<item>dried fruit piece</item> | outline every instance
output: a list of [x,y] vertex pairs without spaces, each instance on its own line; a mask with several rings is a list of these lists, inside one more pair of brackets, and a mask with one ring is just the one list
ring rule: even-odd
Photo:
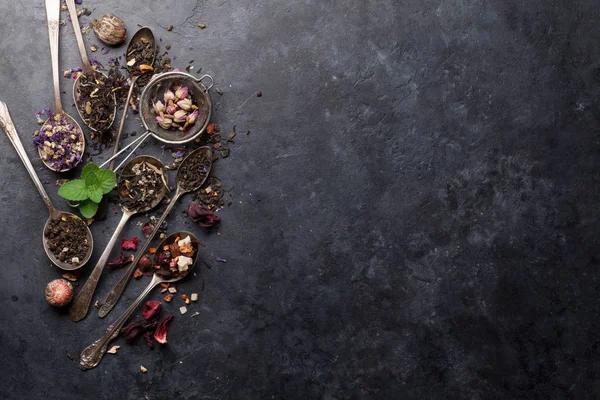
[[157,315],[161,312],[160,311],[161,302],[157,301],[154,301],[150,300],[145,303],[142,315],[144,319],[148,320]]
[[169,293],[171,293],[172,294],[177,292],[177,289],[174,287],[169,287],[168,289]]
[[186,305],[189,305],[190,303],[190,299],[188,298],[187,297],[184,301]]
[[152,262],[150,258],[145,255],[141,257],[139,262],[138,264],[141,270],[144,271],[148,271],[152,266]]
[[63,278],[68,280],[69,281],[73,282],[77,280],[78,279],[78,275],[74,273],[70,273],[70,272],[62,275]]
[[64,306],[69,303],[72,299],[73,295],[73,288],[72,284],[68,281],[64,279],[57,279],[48,283],[45,290],[45,296],[48,303],[53,306],[60,307]]
[[165,296],[164,299],[165,302],[170,303],[174,296],[173,294],[169,294]]
[[169,314],[164,317],[158,325],[154,333],[154,339],[159,343],[163,344],[167,343],[167,324],[173,319],[172,315]]
[[182,294],[181,297],[184,301],[188,299],[188,296],[186,294]]
[[118,349],[121,347],[117,345],[115,345],[111,347],[107,352],[107,353],[112,354],[116,354]]
[[137,268],[136,269],[133,274],[133,276],[136,280],[137,279],[144,275],[143,274],[140,270],[141,269]]
[[142,373],[146,373],[147,372],[147,368],[146,368],[142,365],[141,364],[140,369]]
[[181,308],[179,309],[181,314],[183,315],[184,314],[188,311],[186,307],[185,306],[181,306],[183,307],[179,307]]
[[201,23],[199,23],[198,26],[200,29],[205,29],[206,27],[206,25]]
[[170,283],[160,283],[160,287],[161,286],[164,288],[168,288],[170,285]]
[[149,254],[155,254],[157,250],[156,248],[150,248],[149,250]]
[[196,302],[198,299],[198,294],[196,293],[192,293],[191,296],[191,301]]

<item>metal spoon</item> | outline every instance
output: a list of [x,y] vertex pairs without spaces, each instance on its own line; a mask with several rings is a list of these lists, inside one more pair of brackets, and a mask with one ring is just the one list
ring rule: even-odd
[[[161,283],[174,282],[181,280],[184,276],[179,276],[170,279],[166,279],[160,276],[155,273],[150,283],[146,288],[124,313],[120,318],[110,325],[104,335],[99,339],[82,351],[80,358],[80,369],[85,370],[96,367],[100,362],[107,350],[108,344],[118,336],[124,324],[133,312],[150,292],[156,286]],[[162,241],[159,247],[160,248],[167,244],[171,244],[177,237],[184,238],[189,236],[195,251],[193,258],[192,263],[189,267],[188,274],[197,261],[199,242],[195,235],[186,231],[180,231],[170,235]]]
[[[8,108],[5,103],[0,102],[0,126],[4,131],[15,148],[40,194],[49,211],[49,217],[44,227],[43,234],[43,246],[46,253],[50,260],[61,269],[66,270],[74,270],[86,264],[91,256],[93,249],[93,241],[91,232],[88,226],[77,216],[71,213],[57,210],[52,203],[36,173],[34,168],[29,159],[21,142],[9,112]],[[85,257],[76,265],[68,264],[57,259],[49,248],[48,241],[44,233],[50,222],[62,218],[71,218],[78,219],[86,228],[86,238],[89,245],[88,251]]]
[[211,147],[203,146],[190,153],[182,162],[178,170],[177,179],[177,187],[174,195],[170,202],[156,224],[154,230],[147,239],[145,244],[141,248],[135,259],[129,266],[119,281],[107,295],[102,302],[99,312],[99,316],[103,318],[112,310],[118,301],[129,281],[129,279],[141,257],[145,254],[146,249],[147,249],[156,233],[180,197],[184,194],[199,189],[204,183],[210,172],[212,162],[209,166],[204,178],[196,187],[190,188],[183,188],[181,184],[181,177],[179,172],[184,165],[203,153],[210,159],[212,158],[212,152]]
[[101,75],[108,79],[107,75],[93,69],[88,59],[77,15],[77,12],[74,0],[66,0],[67,5],[72,22],[79,50],[82,60],[82,74],[79,75],[73,86],[73,97],[76,104],[79,115],[89,128],[95,131],[100,132],[108,130],[114,121],[116,110],[116,98],[113,92],[112,97],[114,106],[112,114],[112,119],[108,126],[94,126],[92,121],[89,120],[85,115],[81,113],[80,100],[79,96],[81,81],[81,76],[92,77],[98,77]]
[[[165,180],[162,181],[161,190],[153,202],[138,209],[128,209],[122,205],[123,215],[110,240],[88,279],[87,280],[75,298],[69,313],[72,321],[76,322],[82,320],[86,316],[95,290],[109,256],[127,221],[135,214],[145,212],[157,206],[163,198],[167,190],[167,173],[165,167],[158,159],[148,156],[138,156],[130,161],[125,168],[124,173],[125,175],[133,166],[142,162],[146,162],[152,165],[161,171]],[[121,196],[122,190],[118,190]],[[123,184],[124,178],[119,186]]]
[[[152,50],[152,59],[147,60],[149,65],[153,65],[156,48],[154,35],[151,29],[147,27],[141,27],[134,35],[130,41],[126,51],[126,60],[129,61],[129,57],[132,52],[139,44],[146,43],[150,43]],[[133,93],[137,80],[143,73],[129,77],[129,91],[125,102],[120,124],[115,141],[113,152],[113,156],[118,152],[120,140],[127,114],[129,103]],[[109,169],[113,170],[115,161],[115,159],[111,159],[109,166]],[[127,70],[129,74],[129,69],[127,69]]]
[[[52,68],[55,106],[54,114],[61,114],[71,123],[76,127],[75,135],[82,138],[83,132],[78,122],[65,112],[62,106],[61,102],[59,80],[59,28],[60,6],[60,0],[47,0],[45,1],[49,34],[50,48]],[[43,163],[51,170],[56,171],[43,157],[43,151],[38,146],[38,151]],[[57,172],[64,172],[73,168],[78,164],[74,164],[69,168],[63,168]],[[42,124],[45,125],[50,122],[50,117]],[[85,140],[83,143],[82,154],[85,150]]]

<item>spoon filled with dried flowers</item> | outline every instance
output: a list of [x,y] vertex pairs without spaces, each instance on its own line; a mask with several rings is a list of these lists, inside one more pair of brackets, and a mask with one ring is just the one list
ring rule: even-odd
[[131,160],[123,170],[118,186],[119,193],[123,215],[108,244],[89,277],[77,295],[69,312],[71,320],[75,322],[82,320],[87,314],[94,292],[113,247],[130,217],[138,213],[146,212],[157,206],[163,198],[168,188],[168,176],[163,164],[158,159],[148,156],[140,156]]
[[109,78],[104,74],[94,69],[91,65],[88,59],[80,27],[74,0],[66,0],[82,61],[82,72],[77,78],[73,87],[73,95],[76,106],[80,116],[87,126],[91,129],[98,132],[105,132],[110,128],[114,120],[116,112],[116,98],[114,94],[112,86],[109,82]]
[[20,140],[6,104],[0,101],[0,126],[4,131],[15,148],[33,181],[49,211],[49,217],[45,224],[43,234],[43,246],[46,253],[52,262],[60,268],[66,270],[74,270],[84,265],[90,259],[93,249],[93,241],[91,232],[88,226],[77,216],[68,212],[60,211],[55,208],[37,175],[33,166]]
[[[118,152],[120,140],[127,114],[128,106],[135,88],[136,83],[139,77],[148,72],[152,72],[156,49],[155,40],[152,30],[147,27],[141,27],[134,35],[130,41],[126,53],[126,69],[129,76],[129,91],[125,102],[119,127],[116,137],[113,152],[113,156]],[[114,159],[110,161],[109,169],[114,169]]]
[[59,81],[59,28],[60,0],[45,0],[49,35],[53,80],[55,108],[53,113],[47,109],[47,119],[42,125],[40,130],[34,134],[34,143],[44,164],[53,171],[64,172],[73,168],[81,162],[85,147],[85,142],[82,129],[76,121],[64,111],[61,103]]
[[119,281],[108,294],[102,302],[102,305],[99,310],[99,315],[102,319],[113,309],[123,292],[136,266],[148,247],[156,233],[178,200],[183,194],[197,190],[203,185],[210,172],[212,164],[212,151],[210,147],[204,146],[191,152],[182,162],[178,170],[176,180],[177,185],[175,193],[162,215],[154,225],[154,229],[147,239],[134,260],[129,266]]
[[191,232],[181,231],[172,234],[163,240],[159,246],[160,251],[155,255],[154,266],[155,271],[151,281],[146,288],[124,313],[123,315],[110,325],[104,335],[99,339],[82,351],[80,359],[80,369],[85,370],[97,367],[107,350],[108,344],[118,336],[124,324],[153,288],[162,283],[170,283],[179,281],[189,274],[198,259],[199,240]]

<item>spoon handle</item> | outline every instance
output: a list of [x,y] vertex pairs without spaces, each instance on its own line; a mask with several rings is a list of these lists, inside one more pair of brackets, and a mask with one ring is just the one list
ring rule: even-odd
[[[113,156],[117,154],[122,133],[127,115],[128,108],[129,104],[131,98],[139,75],[137,75],[133,77],[132,76],[129,89],[127,97],[125,102],[119,127],[116,137],[113,152]],[[113,170],[115,162],[114,158],[110,160],[109,169]]]
[[60,5],[60,0],[46,0],[45,4],[46,6],[47,22],[48,26],[50,47],[51,58],[53,78],[55,107],[55,111],[58,115],[63,112],[60,95],[59,76],[59,27]]
[[100,362],[107,350],[108,345],[112,340],[116,339],[124,324],[133,312],[150,292],[154,287],[164,281],[155,274],[151,281],[144,291],[140,295],[123,314],[123,315],[112,324],[108,328],[104,335],[82,351],[80,358],[80,369],[85,370],[96,367]]
[[140,249],[133,262],[132,262],[124,273],[119,281],[105,297],[99,310],[99,317],[104,318],[114,307],[122,295],[137,264],[141,258],[145,253],[153,238],[181,195],[183,194],[178,187],[173,198],[171,200],[167,207],[158,221],[153,231],[147,239],[144,245]]
[[5,132],[21,159],[47,207],[51,215],[55,214],[56,210],[42,184],[20,140],[6,104],[0,101],[0,126]]
[[92,70],[87,54],[84,41],[82,35],[76,8],[74,0],[66,0],[66,2],[75,34],[79,51],[82,59],[83,69],[83,74],[89,74]]
[[132,213],[125,211],[110,240],[88,279],[85,283],[76,297],[69,313],[70,317],[73,322],[77,322],[81,320],[86,316],[95,290],[105,265],[117,239],[121,233],[122,230],[132,214]]

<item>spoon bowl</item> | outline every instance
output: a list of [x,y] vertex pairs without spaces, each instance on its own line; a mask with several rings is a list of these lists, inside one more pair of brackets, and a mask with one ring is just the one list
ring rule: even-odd
[[[63,111],[61,117],[67,120],[69,125],[73,127],[73,133],[81,145],[81,149],[79,152],[80,156],[78,160],[76,159],[69,167],[61,168],[56,168],[52,166],[51,160],[46,159],[46,154],[42,148],[37,147],[40,158],[45,166],[53,171],[58,172],[67,172],[75,167],[80,164],[81,160],[83,160],[83,155],[85,151],[85,141],[83,137],[83,131],[81,127],[76,120]],[[42,125],[42,127],[52,122],[49,117]]]
[[194,249],[194,253],[192,257],[192,264],[188,268],[185,274],[181,275],[173,276],[164,276],[159,273],[160,270],[155,271],[154,275],[158,275],[161,279],[161,282],[175,282],[187,276],[195,264],[197,260],[199,252],[199,245],[200,243],[196,236],[192,233],[187,231],[178,231],[168,236],[158,245],[156,253],[154,259],[154,264],[158,265],[159,254],[161,253],[164,246],[173,244],[177,238],[184,239],[188,236],[190,237],[191,241],[192,248]]
[[123,205],[121,206],[126,210],[135,213],[140,213],[148,211],[157,206],[163,200],[168,188],[168,177],[166,169],[162,162],[154,157],[144,155],[136,157],[129,161],[122,171],[121,174],[121,178],[118,185],[119,196],[123,201],[123,195],[122,195],[125,182],[124,176],[132,175],[132,168],[138,164],[144,162],[156,168],[161,173],[163,185],[161,185],[159,194],[153,201],[138,209],[132,210],[129,209]]
[[[61,269],[68,271],[76,270],[86,264],[89,260],[93,251],[93,238],[90,230],[83,220],[76,215],[65,211],[56,211],[55,213],[50,215],[44,226],[43,233],[43,244],[44,250],[50,260]],[[76,264],[72,264],[58,259],[50,248],[49,239],[45,233],[50,223],[55,220],[63,218],[79,220],[82,225],[86,227],[86,236],[85,240],[88,247],[85,257]]]

